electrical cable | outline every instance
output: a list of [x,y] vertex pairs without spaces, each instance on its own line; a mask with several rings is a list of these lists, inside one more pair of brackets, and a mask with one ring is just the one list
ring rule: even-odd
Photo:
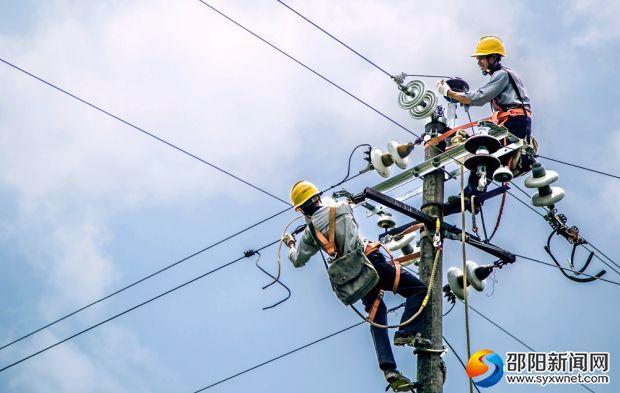
[[[515,256],[521,258],[534,262],[549,266],[558,269],[569,272],[573,272],[573,270],[569,268],[565,268],[559,267],[553,264],[537,259],[517,254],[515,254]],[[620,282],[618,282],[601,277],[598,277],[598,280],[603,281],[620,286]],[[596,276],[585,273],[580,274],[589,277],[596,278]]]
[[393,78],[391,74],[355,50],[328,32],[294,9],[282,1],[275,0],[303,19],[342,45],[363,59],[388,76],[388,77]]
[[[179,260],[162,268],[139,279],[119,289],[93,301],[38,328],[17,338],[6,344],[0,346],[0,351],[21,341],[68,318],[81,312],[99,303],[125,291],[149,279],[174,267],[235,237],[276,217],[292,209],[292,206],[274,214],[232,234],[214,243]],[[324,193],[329,191],[341,184],[345,182],[353,179],[361,174],[353,176],[334,186],[330,187],[320,192]]]
[[536,157],[539,157],[548,160],[563,164],[569,166],[575,167],[584,170],[592,172],[617,179],[620,179],[620,176],[601,171],[585,167],[580,165],[574,164],[567,162],[544,156],[537,153]]
[[[601,258],[597,253],[594,253],[594,256],[600,261],[610,268],[611,270],[620,275],[620,272],[610,265],[610,263],[620,269],[620,265],[616,262],[610,258],[604,253],[599,250],[596,246],[589,242],[584,243],[586,244],[581,245],[587,250],[593,252],[588,246],[592,247],[607,259],[609,263]],[[545,219],[545,216],[525,202],[509,191],[507,191],[508,193],[524,205],[537,214]],[[526,191],[522,189],[516,184],[512,183],[515,187],[530,198],[531,197]]]
[[222,239],[173,263],[168,265],[133,282],[125,286],[71,312],[26,334],[25,334],[14,340],[1,346],[0,351],[27,338],[66,319],[99,303],[131,288],[159,274],[215,247],[253,228],[292,209],[290,208],[286,208],[241,230]]
[[[360,147],[367,146],[369,150],[373,147],[369,144],[360,144],[355,147],[350,154],[348,161],[347,172],[346,176],[339,182],[335,185],[334,185],[329,188],[334,188],[342,184],[346,181],[349,180],[350,171],[351,167],[351,161],[354,154],[356,150]],[[359,175],[362,173],[358,174]]]
[[30,72],[15,65],[4,59],[0,58],[0,61],[13,68],[51,87],[56,90],[65,94],[102,113],[162,143],[217,170],[261,192],[290,206],[289,202],[267,191],[260,187],[255,185],[208,161],[144,129],[120,117],[115,115],[108,111],[59,87],[58,86],[39,77]]
[[[352,329],[356,327],[364,324],[364,322],[362,321],[335,332],[304,345],[296,348],[283,354],[277,356],[266,361],[246,369],[231,376],[227,377],[195,391],[193,392],[196,393],[201,392],[213,387],[242,375],[248,372],[263,366],[287,356],[306,348]],[[402,307],[404,307],[404,303],[396,307],[389,309],[388,312],[392,312]]]
[[330,84],[357,101],[381,116],[410,134],[417,137],[419,136],[406,127],[356,96],[342,87],[316,71],[294,57],[285,52],[281,49],[244,26],[212,6],[203,0],[197,0],[201,3],[223,17],[261,41],[314,74]]
[[[442,335],[443,340],[444,340],[452,352],[456,357],[461,365],[463,366],[464,370],[466,370],[466,365],[462,360],[458,354],[446,338],[446,337]],[[475,385],[473,385],[477,392],[480,393],[480,392],[479,388]],[[455,304],[454,302],[453,305]]]
[[[5,366],[0,369],[0,373],[31,358],[47,351],[53,348],[100,326],[149,303],[180,289],[201,279],[207,276],[253,255],[246,253],[244,255],[196,277],[172,288],[136,305],[129,308],[85,329],[82,330],[66,338],[44,348]],[[277,240],[257,248],[254,252],[258,252],[263,250],[280,242],[280,239]]]

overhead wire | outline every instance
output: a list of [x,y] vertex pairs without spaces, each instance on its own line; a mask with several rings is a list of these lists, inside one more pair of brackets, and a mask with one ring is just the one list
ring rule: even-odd
[[[197,281],[211,274],[223,269],[251,256],[246,253],[240,257],[230,261],[196,277],[172,288],[136,305],[131,307],[104,320],[88,327],[70,336],[33,353],[9,364],[0,368],[0,373],[23,362],[83,334],[115,319],[139,308]],[[269,243],[258,248],[253,251],[258,252],[263,250],[278,243],[280,239]]]
[[81,98],[74,94],[8,61],[0,57],[0,61],[13,68],[49,86],[58,91],[63,93],[96,110],[144,134],[200,162],[245,184],[277,200],[290,206],[289,202],[238,176],[190,152],[152,133],[86,100]]
[[606,176],[620,180],[620,176],[616,175],[606,172],[597,170],[579,165],[568,162],[537,154],[536,156],[541,158],[562,164],[569,166],[578,168],[583,170],[588,171]]

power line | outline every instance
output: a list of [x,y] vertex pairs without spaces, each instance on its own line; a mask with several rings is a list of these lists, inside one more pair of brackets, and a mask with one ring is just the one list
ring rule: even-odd
[[[528,349],[532,352],[537,352],[533,348],[518,338],[500,325],[495,322],[480,312],[470,305],[468,305],[468,308],[475,312],[494,326],[496,327]],[[580,385],[592,393],[596,393],[594,391],[583,384]],[[463,300],[458,299],[463,303]]]
[[[461,365],[462,365],[464,370],[466,370],[466,365],[453,347],[446,338],[445,336],[442,336],[443,339],[446,343],[450,349],[454,354],[458,360]],[[473,386],[476,390],[479,393],[481,392],[475,383]],[[453,305],[455,304],[454,302]]]
[[292,208],[287,208],[255,223],[208,246],[166,266],[135,281],[117,290],[71,312],[43,326],[23,335],[16,339],[0,347],[0,350],[4,349],[58,323],[72,316],[133,287],[188,260],[243,233],[290,210]]
[[280,0],[275,0],[303,19],[342,45],[372,65],[380,71],[387,75],[388,77],[393,78],[391,74],[367,58],[333,35],[325,30],[309,19],[285,3]]
[[579,165],[559,160],[541,155],[537,154],[537,157],[552,161],[566,165],[578,168],[584,170],[592,172],[610,177],[618,179],[620,179],[620,176],[601,171],[589,168]]
[[0,58],[0,61],[13,68],[49,86],[58,91],[63,93],[96,110],[156,140],[178,151],[211,167],[273,198],[290,206],[289,202],[267,191],[260,187],[255,185],[208,161],[148,131],[120,117],[115,115],[108,111],[65,90],[50,82],[45,80],[38,76],[4,59]]
[[[21,336],[18,338],[0,347],[0,351],[25,339],[68,318],[114,296],[123,292],[133,287],[190,259],[243,233],[268,221],[292,209],[292,207],[289,207],[238,231],[212,244],[164,267],[137,280],[109,294],[95,300],[90,303],[75,310],[49,323]],[[358,174],[349,177],[349,172],[346,177],[338,183],[323,190],[321,194],[325,193],[347,182],[356,178],[362,174]]]
[[[145,301],[123,311],[107,319],[80,331],[66,338],[44,348],[21,359],[1,368],[0,373],[31,358],[47,351],[76,337],[93,329],[141,307],[149,303],[182,288],[203,278],[213,273],[225,268],[252,255],[244,255],[196,277]],[[257,251],[261,251],[269,247],[278,243],[281,240],[279,239],[254,250]]]
[[[583,247],[589,251],[593,252],[588,246],[592,247],[599,253],[605,257],[609,262],[604,260],[596,253],[594,253],[594,256],[613,271],[618,274],[620,274],[620,272],[614,268],[611,264],[615,265],[616,267],[620,269],[620,265],[600,250],[593,244],[588,241],[586,244],[583,244]],[[525,202],[509,191],[507,192],[524,205],[537,214],[543,218],[545,218],[545,216]],[[510,183],[531,199],[531,197],[528,193],[513,182]]]
[[[514,255],[517,257],[522,258],[530,261],[535,262],[555,268],[569,272],[574,272],[572,269],[559,267],[553,264],[529,257],[517,254]],[[620,282],[618,282],[606,279],[602,277],[598,277],[585,273],[581,273],[581,275],[585,275],[584,276],[597,278],[597,280],[601,280],[613,284],[620,286]]]
[[240,28],[244,30],[285,56],[330,84],[354,99],[373,111],[394,124],[412,135],[419,137],[418,135],[406,127],[369,104],[364,101],[355,95],[316,71],[294,57],[290,55],[281,49],[244,26],[212,6],[203,0],[197,0],[201,3],[228,20]]

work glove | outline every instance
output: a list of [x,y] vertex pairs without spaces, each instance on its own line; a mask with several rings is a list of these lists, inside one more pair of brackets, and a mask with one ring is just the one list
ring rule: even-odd
[[436,85],[437,90],[439,93],[440,94],[445,97],[448,97],[448,91],[451,89],[443,79],[441,80],[439,80]]
[[296,241],[294,237],[290,234],[286,233],[282,236],[281,241],[289,248],[295,245]]

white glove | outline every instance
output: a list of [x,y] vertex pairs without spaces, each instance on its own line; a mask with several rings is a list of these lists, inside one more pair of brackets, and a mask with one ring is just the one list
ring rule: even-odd
[[443,80],[439,80],[436,85],[437,90],[439,93],[440,94],[445,97],[448,97],[448,91],[450,91],[450,88],[444,80],[442,79]]
[[281,240],[286,246],[290,248],[290,247],[295,245],[296,241],[294,237],[290,234],[286,233],[282,236]]

